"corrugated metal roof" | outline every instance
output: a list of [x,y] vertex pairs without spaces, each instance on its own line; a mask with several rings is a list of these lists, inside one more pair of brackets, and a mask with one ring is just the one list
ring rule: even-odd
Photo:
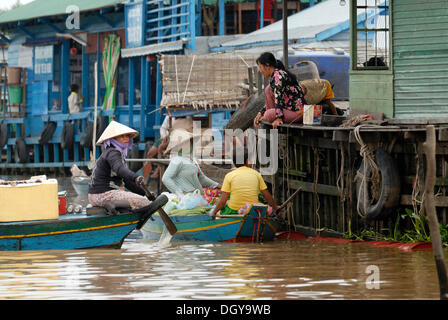
[[0,14],[0,24],[11,22],[31,19],[51,16],[65,14],[68,7],[74,5],[78,7],[81,12],[108,7],[127,2],[127,0],[36,0],[27,4]]
[[[327,0],[288,17],[288,39],[315,39],[316,36],[335,27],[335,32],[342,31],[341,24],[346,23],[346,31],[349,27],[349,5],[342,6],[339,4],[340,0]],[[263,43],[277,41],[282,41],[282,36],[283,22],[280,20],[263,28],[228,42],[223,43],[221,47],[236,47],[251,44]]]
[[[258,0],[225,0],[226,5],[228,3],[248,2],[255,2]],[[216,0],[202,0],[202,3],[208,5],[216,5]],[[307,4],[311,1],[309,0],[301,0],[301,3],[303,4]],[[283,1],[281,0],[276,0],[277,3],[281,3]],[[320,0],[323,1],[327,1],[325,0]]]

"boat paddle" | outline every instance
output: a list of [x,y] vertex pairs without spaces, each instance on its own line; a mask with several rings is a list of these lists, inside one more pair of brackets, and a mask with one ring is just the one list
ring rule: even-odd
[[283,210],[289,202],[290,202],[298,195],[301,190],[301,188],[299,188],[277,209],[274,213],[275,214],[279,214],[281,210]]
[[[170,218],[166,212],[161,207],[157,210],[159,214],[163,221],[168,231],[171,235],[174,235],[177,231],[177,229],[175,225]],[[153,201],[155,197],[154,197],[148,189],[144,182],[140,184],[143,190],[144,190],[147,197],[150,201]]]

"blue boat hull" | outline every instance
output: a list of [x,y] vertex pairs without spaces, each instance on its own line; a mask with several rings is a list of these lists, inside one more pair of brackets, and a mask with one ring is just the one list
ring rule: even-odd
[[0,251],[6,251],[29,250],[64,250],[105,247],[120,248],[125,238],[135,229],[141,218],[141,214],[133,213],[127,213],[114,216],[103,215],[87,216],[68,216],[53,220],[13,223],[0,223]]
[[[214,219],[207,214],[176,216],[169,216],[177,228],[177,232],[170,241],[197,241],[220,242],[233,242],[248,241],[255,242],[270,241],[274,239],[276,231],[276,227],[269,218],[264,218],[264,211],[261,218],[255,210],[251,210],[247,215],[235,215],[235,217],[226,216],[225,218]],[[164,228],[163,220],[159,216],[155,215],[145,223],[141,230],[143,237],[149,240],[159,240],[163,232]]]

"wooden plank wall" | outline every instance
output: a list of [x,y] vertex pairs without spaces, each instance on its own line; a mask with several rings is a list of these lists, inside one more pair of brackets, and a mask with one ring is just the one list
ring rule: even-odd
[[[336,135],[334,130],[304,130],[297,128],[284,128],[280,130],[279,147],[279,168],[275,176],[264,176],[265,180],[269,183],[277,202],[281,203],[299,187],[303,190],[295,200],[288,213],[287,219],[290,228],[309,228],[318,229],[321,233],[328,231],[346,235],[349,231],[354,233],[369,229],[388,237],[394,228],[398,214],[404,214],[406,208],[419,212],[424,188],[425,162],[421,144],[425,139],[424,131],[416,134],[404,131],[363,134],[366,143],[371,143],[377,148],[381,147],[392,155],[399,171],[401,186],[401,193],[399,206],[381,220],[367,222],[357,213],[357,200],[355,176],[361,164],[360,146],[352,137],[353,132],[340,132]],[[445,129],[439,129],[437,133],[439,140],[437,144],[437,174],[435,190],[437,211],[440,222],[445,226],[448,221],[448,143],[443,133]],[[411,228],[410,221],[400,222],[400,228]],[[418,177],[421,184],[415,184]]]
[[394,82],[395,118],[436,118],[441,114],[446,114],[448,110],[448,42],[447,38],[448,32],[448,0],[427,1],[423,0],[393,0],[392,5],[392,15]]

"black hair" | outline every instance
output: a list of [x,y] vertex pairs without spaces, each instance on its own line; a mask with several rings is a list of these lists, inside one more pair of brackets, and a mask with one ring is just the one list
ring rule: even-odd
[[296,84],[297,80],[296,76],[287,70],[282,62],[282,61],[276,59],[274,55],[270,52],[264,52],[256,59],[256,63],[262,65],[269,66],[285,71]]
[[236,147],[233,148],[233,152],[232,159],[233,163],[237,168],[245,165],[248,161],[249,156],[248,152],[246,148],[243,149],[243,154],[242,152],[243,157],[242,162],[240,156],[241,152],[236,149],[240,149]]
[[79,88],[80,87],[76,84],[72,84],[70,88],[71,91],[74,92],[78,92]]

